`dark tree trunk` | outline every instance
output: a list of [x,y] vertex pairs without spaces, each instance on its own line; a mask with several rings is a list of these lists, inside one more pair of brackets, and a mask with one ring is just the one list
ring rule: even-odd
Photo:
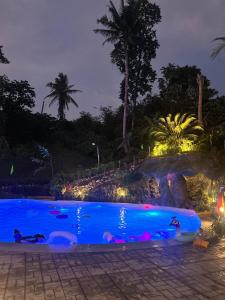
[[60,121],[64,120],[65,119],[64,108],[61,102],[62,101],[59,101],[58,116]]
[[126,45],[125,50],[125,85],[124,100],[124,104],[123,123],[123,142],[124,150],[127,155],[128,151],[128,146],[126,126],[127,124],[127,119],[128,101],[128,81],[129,75],[128,58],[128,50]]
[[202,75],[200,74],[197,75],[197,80],[199,92],[198,97],[198,120],[199,124],[203,125],[203,112],[202,114],[203,108],[203,93],[204,79]]

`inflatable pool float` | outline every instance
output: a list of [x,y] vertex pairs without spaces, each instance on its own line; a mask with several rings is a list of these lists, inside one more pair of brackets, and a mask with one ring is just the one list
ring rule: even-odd
[[63,238],[67,240],[70,244],[70,245],[74,245],[77,244],[77,239],[76,235],[73,234],[69,232],[63,231],[53,231],[55,232],[51,232],[48,239],[47,243],[49,244],[53,244],[54,246],[54,240],[58,238]]
[[104,232],[103,237],[103,239],[107,241],[109,243],[116,243],[118,244],[125,243],[127,242],[123,239],[119,237],[115,236],[112,235],[111,232]]

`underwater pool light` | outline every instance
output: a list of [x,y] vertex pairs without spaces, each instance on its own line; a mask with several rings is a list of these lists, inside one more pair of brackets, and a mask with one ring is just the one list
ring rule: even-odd
[[151,207],[151,205],[147,204],[145,206],[144,204],[144,209],[150,209]]
[[146,215],[154,216],[158,216],[162,213],[155,211],[151,211],[146,213],[148,214]]

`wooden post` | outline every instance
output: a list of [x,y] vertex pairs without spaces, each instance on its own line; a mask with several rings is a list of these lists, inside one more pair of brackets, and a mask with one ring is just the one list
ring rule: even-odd
[[203,74],[199,74],[197,75],[198,91],[198,120],[199,124],[203,126],[203,111],[202,113],[203,107],[203,91],[204,83],[204,79],[202,75]]

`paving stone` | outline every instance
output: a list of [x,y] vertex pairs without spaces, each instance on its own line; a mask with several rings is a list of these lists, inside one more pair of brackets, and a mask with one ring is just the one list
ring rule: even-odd
[[119,252],[99,253],[69,253],[61,254],[57,253],[35,254],[31,253],[20,254],[0,253],[0,300],[100,300],[162,300],[166,299],[187,300],[191,299],[198,300],[208,299],[219,300],[225,300],[225,242],[222,242],[206,250],[197,249],[189,245],[152,248]]

